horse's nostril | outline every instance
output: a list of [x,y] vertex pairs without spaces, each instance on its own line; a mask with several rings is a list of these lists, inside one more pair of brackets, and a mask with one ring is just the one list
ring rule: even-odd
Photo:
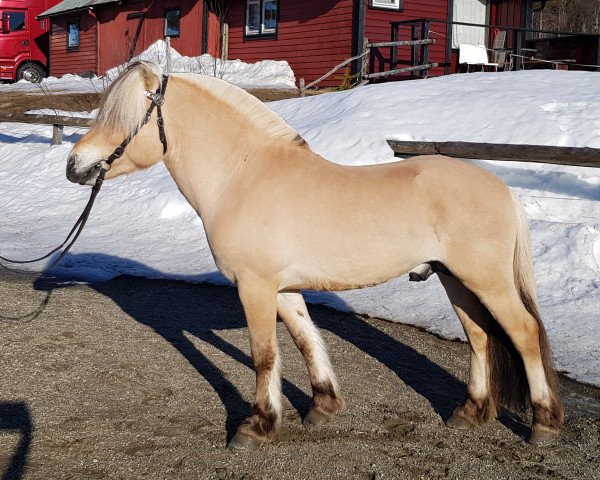
[[74,155],[68,156],[66,170],[66,175],[69,180],[77,183],[79,180],[77,175],[76,174],[76,170],[75,165],[77,157]]

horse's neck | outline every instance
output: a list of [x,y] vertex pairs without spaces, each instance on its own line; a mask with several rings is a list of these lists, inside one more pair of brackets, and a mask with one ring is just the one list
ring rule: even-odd
[[170,85],[172,97],[164,105],[178,105],[164,112],[170,151],[165,159],[165,163],[181,191],[202,218],[206,225],[217,210],[225,192],[235,192],[236,187],[248,173],[260,174],[260,168],[267,168],[263,159],[277,154],[280,149],[297,148],[292,140],[275,138],[272,133],[255,124],[254,118],[240,112],[226,102],[202,91],[190,91],[190,82],[175,77]]
[[[168,169],[182,193],[199,214],[205,224],[210,221],[220,202],[223,192],[235,182],[240,163],[240,160],[235,153],[226,148],[219,148],[215,145],[212,149],[205,146],[192,144],[183,149],[177,148],[165,158],[165,163]],[[219,138],[214,141],[219,142]]]

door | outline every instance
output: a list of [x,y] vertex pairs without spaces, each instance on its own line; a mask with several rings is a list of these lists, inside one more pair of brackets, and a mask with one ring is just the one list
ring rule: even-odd
[[14,79],[16,74],[14,71],[16,65],[21,62],[30,58],[30,50],[31,50],[27,10],[21,9],[2,9],[0,11],[2,20],[0,34],[0,78],[5,79]]

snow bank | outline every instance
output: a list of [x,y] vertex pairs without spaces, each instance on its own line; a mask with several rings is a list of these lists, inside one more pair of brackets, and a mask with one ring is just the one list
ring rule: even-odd
[[[287,61],[264,60],[251,64],[245,63],[240,60],[226,60],[216,59],[207,54],[196,57],[184,57],[171,46],[171,71],[195,73],[214,76],[242,87],[279,88],[295,88],[295,76]],[[0,84],[0,90],[23,91],[42,94],[64,92],[76,92],[83,93],[104,91],[117,76],[125,69],[127,64],[123,64],[107,71],[105,76],[99,77],[93,75],[85,77],[67,74],[59,78],[53,77],[46,78],[39,84],[33,84],[24,80],[11,84]],[[158,40],[138,56],[131,61],[144,60],[159,64],[162,68],[166,68],[166,41]]]
[[[171,47],[171,72],[188,73],[194,73],[218,77],[229,82],[240,86],[251,87],[295,88],[295,76],[287,61],[277,61],[269,60],[261,61],[251,64],[245,63],[240,60],[225,60],[217,59],[207,54],[196,57],[184,57]],[[166,69],[166,41],[159,40],[131,61],[143,60],[155,63]],[[122,65],[106,72],[106,77],[114,79],[126,66]]]
[[[271,107],[297,129],[315,151],[336,162],[355,165],[380,163],[395,160],[385,139],[455,140],[600,147],[600,74],[584,72],[530,71],[456,75],[433,79],[368,86],[349,91],[271,103]],[[534,261],[542,310],[559,369],[578,379],[600,385],[600,325],[597,311],[600,304],[600,169],[509,162],[481,162],[519,193],[531,221]],[[201,222],[183,198],[162,163],[153,168],[105,183],[87,226],[72,253],[53,273],[65,279],[87,281],[106,280],[123,273],[159,278],[179,278],[184,280],[223,282],[213,263]],[[71,146],[80,136],[82,131],[65,127],[65,145],[50,147],[51,127],[4,123],[0,141],[0,254],[19,258],[30,257],[61,242],[87,200],[89,189],[68,183],[64,176],[65,159]],[[339,308],[418,325],[450,338],[465,336],[437,279],[415,285],[403,277],[380,286],[362,290],[328,294],[309,292],[307,298]]]

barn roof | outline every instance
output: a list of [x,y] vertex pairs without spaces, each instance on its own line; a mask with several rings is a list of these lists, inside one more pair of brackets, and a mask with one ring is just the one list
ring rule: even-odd
[[86,10],[98,5],[112,3],[116,3],[121,0],[63,0],[63,1],[40,14],[36,18],[40,19],[75,11]]

